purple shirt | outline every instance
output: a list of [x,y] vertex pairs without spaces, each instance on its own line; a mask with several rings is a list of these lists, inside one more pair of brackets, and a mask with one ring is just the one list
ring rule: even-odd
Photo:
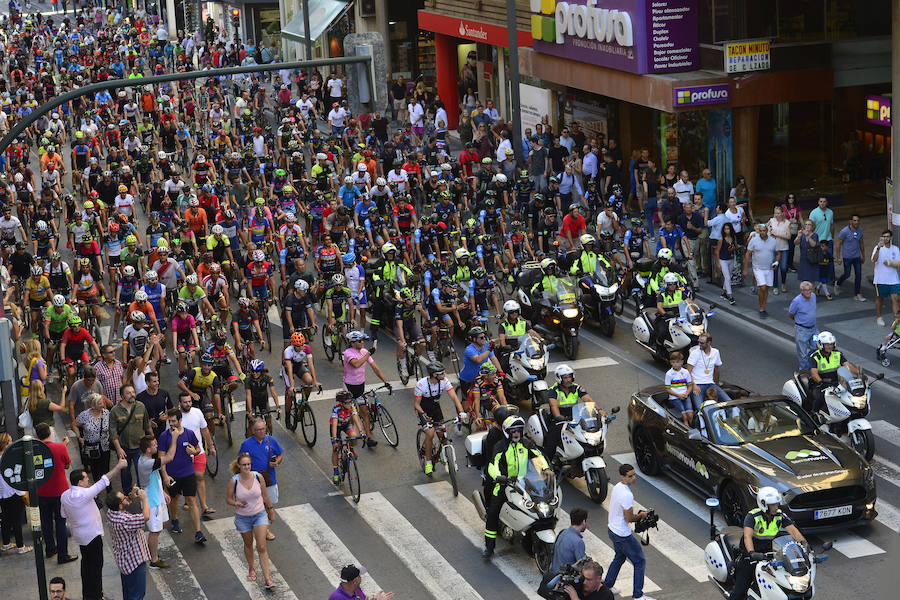
[[[166,472],[170,477],[177,478],[182,478],[194,474],[193,457],[186,452],[185,445],[188,444],[195,446],[199,443],[197,438],[192,431],[188,429],[184,429],[178,440],[179,447],[176,450],[173,459],[166,467]],[[167,428],[160,436],[158,440],[158,447],[161,453],[167,452],[172,440],[172,432]]]
[[352,594],[346,593],[342,587],[338,586],[336,590],[329,596],[328,600],[366,600],[366,596],[360,587]]

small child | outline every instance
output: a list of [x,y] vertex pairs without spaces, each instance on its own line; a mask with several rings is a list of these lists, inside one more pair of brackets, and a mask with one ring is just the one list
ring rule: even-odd
[[899,339],[900,339],[900,310],[895,313],[895,318],[891,326],[891,333],[885,337],[882,344],[877,351],[878,359],[882,360],[885,358],[889,344]]
[[835,280],[833,258],[833,254],[829,249],[827,240],[820,240],[819,243],[822,253],[823,259],[818,263],[819,267],[819,280],[816,285],[816,291],[824,295],[828,301],[834,299],[828,289],[828,283]]
[[665,383],[666,389],[669,393],[669,400],[673,406],[681,415],[686,426],[690,428],[694,413],[698,409],[696,397],[693,393],[695,386],[690,372],[683,368],[684,360],[682,353],[676,351],[670,354],[670,361],[671,369],[665,373]]

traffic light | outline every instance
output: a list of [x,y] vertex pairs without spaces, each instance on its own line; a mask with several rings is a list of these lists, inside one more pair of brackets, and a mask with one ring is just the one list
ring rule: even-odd
[[236,8],[231,10],[231,15],[232,25],[235,32],[239,31],[240,19],[240,10]]

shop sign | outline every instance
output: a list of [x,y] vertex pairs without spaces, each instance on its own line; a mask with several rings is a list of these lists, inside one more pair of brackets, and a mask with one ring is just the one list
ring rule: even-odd
[[657,73],[694,70],[698,67],[697,0],[530,0],[531,18],[531,32],[536,51],[579,61],[636,73]]
[[752,40],[748,41],[726,43],[724,49],[725,71],[729,73],[736,73],[769,69],[771,60],[770,44],[769,40]]
[[[423,10],[418,10],[418,27],[421,29],[451,36],[457,38],[503,47],[508,47],[508,38],[506,26],[485,23],[433,13]],[[519,47],[528,47],[532,45],[530,35],[525,31],[519,30],[517,35]]]
[[712,104],[721,104],[728,103],[730,99],[730,85],[726,83],[701,86],[681,87],[677,87],[673,88],[673,105],[677,108],[681,108]]
[[883,96],[871,95],[866,96],[866,122],[873,124],[891,127],[891,99]]

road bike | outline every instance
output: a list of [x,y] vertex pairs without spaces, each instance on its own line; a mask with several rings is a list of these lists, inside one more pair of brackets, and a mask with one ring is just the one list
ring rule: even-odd
[[[317,437],[317,426],[314,414],[309,403],[309,398],[313,385],[302,384],[300,389],[294,388],[294,395],[291,409],[285,413],[285,425],[291,432],[295,432],[299,422],[304,439],[308,447],[314,447]],[[321,393],[321,387],[319,387],[319,393]]]
[[[454,497],[458,495],[457,471],[458,467],[455,451],[452,441],[447,433],[446,425],[452,423],[456,424],[458,430],[461,425],[460,419],[458,417],[430,424],[436,431],[436,438],[440,439],[440,448],[437,454],[438,462],[446,467],[452,488]],[[417,434],[416,446],[421,468],[424,474],[427,460],[425,453],[426,427],[420,425]]]
[[[422,376],[422,369],[419,355],[415,352],[420,343],[406,343],[405,356],[402,358],[398,357],[396,361],[398,374],[401,381],[405,386],[412,377],[413,381],[418,381]],[[405,375],[402,368],[404,361],[406,366]]]
[[355,440],[364,440],[364,437],[347,437],[342,433],[338,441],[339,446],[338,455],[338,459],[340,482],[347,481],[351,497],[356,504],[360,501],[361,491],[361,487],[357,462],[357,455],[355,450],[349,443]]
[[268,417],[275,412],[276,420],[280,419],[280,413],[279,409],[267,407],[264,409],[253,408],[251,411],[249,405],[245,411],[245,425],[244,432],[245,438],[251,435],[250,427],[253,420],[260,418],[267,422],[267,434],[272,435],[273,426],[269,425]]
[[377,424],[389,445],[396,448],[399,442],[398,430],[393,419],[388,410],[381,402],[378,396],[377,392],[386,388],[391,395],[392,391],[386,384],[381,386],[363,393],[363,398],[365,398],[370,421],[373,426]]
[[348,324],[344,321],[337,321],[329,332],[327,327],[323,327],[322,332],[322,341],[325,354],[329,362],[333,361],[336,356],[340,357],[341,362],[343,359],[343,352],[346,346],[345,332]]
[[457,376],[460,373],[461,367],[459,358],[453,343],[452,332],[452,328],[448,325],[441,323],[437,329],[437,337],[435,347],[435,353],[438,361],[443,362],[444,357],[449,357]]
[[222,414],[220,420],[225,430],[229,447],[233,447],[233,437],[231,427],[234,417],[233,394],[227,384],[221,393]]

